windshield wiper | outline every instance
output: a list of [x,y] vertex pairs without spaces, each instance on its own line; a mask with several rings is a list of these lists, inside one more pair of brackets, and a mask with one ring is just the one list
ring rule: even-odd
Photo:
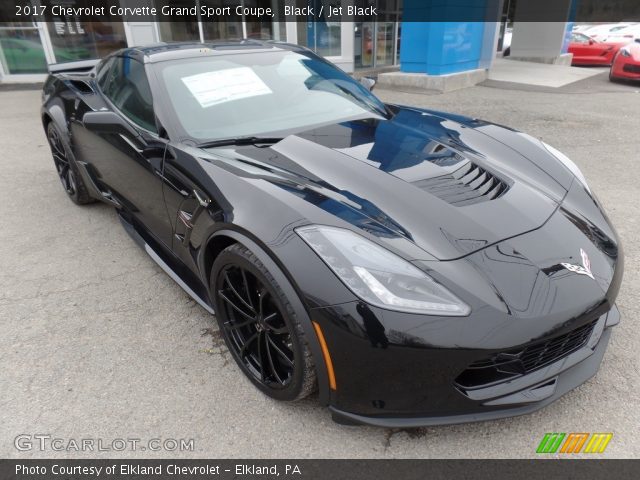
[[284,138],[272,137],[257,137],[253,136],[251,137],[240,137],[221,139],[201,143],[196,146],[200,148],[208,148],[221,146],[238,145],[261,145],[259,144],[269,145],[277,143]]

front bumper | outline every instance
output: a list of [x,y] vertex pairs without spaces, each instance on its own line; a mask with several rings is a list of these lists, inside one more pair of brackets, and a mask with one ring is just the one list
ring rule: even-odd
[[612,67],[612,71],[611,73],[613,77],[617,78],[635,80],[640,80],[640,63],[632,61],[622,61],[614,63]]
[[[614,230],[597,202],[578,182],[574,182],[563,203],[541,228],[481,249],[458,260],[441,262],[413,261],[472,307],[469,317],[443,317],[396,312],[371,306],[357,300],[311,308],[310,316],[321,328],[329,350],[336,383],[326,402],[338,421],[400,427],[469,422],[524,414],[543,407],[596,374],[610,336],[610,328],[620,321],[615,302],[623,276],[623,253]],[[590,275],[576,273],[563,266],[566,262],[572,266],[586,262]],[[542,349],[541,362],[531,358]],[[499,372],[485,375],[487,365]],[[482,375],[468,374],[473,369],[483,370]],[[307,304],[321,303],[308,296]]]
[[483,389],[473,390],[473,398],[478,401],[474,412],[458,414],[394,416],[378,415],[363,415],[342,410],[333,406],[329,406],[333,418],[337,423],[353,425],[361,424],[389,428],[412,428],[425,426],[455,424],[484,421],[527,414],[539,410],[585,382],[596,374],[600,366],[611,335],[611,327],[620,322],[620,315],[615,305],[612,310],[601,316],[584,347],[543,368],[509,382],[505,382]]

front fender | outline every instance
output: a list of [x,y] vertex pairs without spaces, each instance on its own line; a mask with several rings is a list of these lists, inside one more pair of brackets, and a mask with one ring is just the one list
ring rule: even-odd
[[235,230],[225,228],[217,231],[211,236],[210,241],[222,236],[229,238],[247,247],[263,264],[271,274],[290,302],[298,319],[304,330],[307,341],[315,362],[315,368],[318,381],[319,393],[319,400],[322,405],[330,404],[330,392],[328,374],[324,363],[322,350],[314,329],[308,312],[300,298],[297,290],[282,269],[265,249],[246,235]]

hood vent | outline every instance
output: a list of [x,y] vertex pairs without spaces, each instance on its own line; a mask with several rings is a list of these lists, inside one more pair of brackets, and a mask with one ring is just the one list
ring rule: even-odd
[[422,189],[455,206],[459,207],[496,199],[505,194],[509,187],[507,183],[488,171],[467,160],[463,165],[452,172],[441,176],[416,181],[412,183]]

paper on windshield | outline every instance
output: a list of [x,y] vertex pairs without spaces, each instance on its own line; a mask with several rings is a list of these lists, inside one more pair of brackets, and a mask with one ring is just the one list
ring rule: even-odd
[[265,84],[251,68],[247,67],[240,67],[235,68],[202,73],[182,78],[182,80],[191,93],[203,108],[235,100],[272,93],[271,89]]

